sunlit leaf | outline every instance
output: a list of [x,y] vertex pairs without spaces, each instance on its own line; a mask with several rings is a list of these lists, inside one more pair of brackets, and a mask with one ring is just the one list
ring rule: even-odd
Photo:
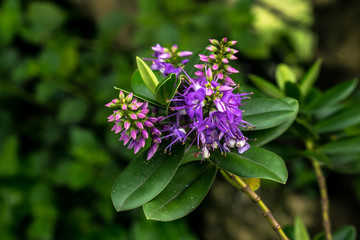
[[322,61],[319,58],[310,68],[306,73],[302,79],[300,81],[300,89],[303,96],[306,96],[313,86],[317,79],[320,71]]
[[285,64],[279,64],[277,68],[276,69],[276,81],[280,89],[285,89],[285,85],[287,81],[288,82],[296,83],[296,77],[292,70],[291,71],[290,67]]
[[282,183],[285,183],[288,175],[286,167],[282,158],[276,154],[267,150],[255,146],[251,146],[249,150],[242,154],[237,153],[237,151],[227,152],[226,156],[221,154],[220,150],[211,153],[210,160],[214,162],[217,166],[235,174],[241,177],[250,178],[256,178],[267,179]]
[[147,156],[147,151],[145,151],[135,158],[131,160],[130,164],[121,172],[114,184],[112,190],[112,194],[111,194],[113,203],[117,211],[127,210],[139,207],[151,200],[162,191],[174,175],[182,160],[184,153],[184,146],[180,144],[174,145],[170,156],[163,151],[165,144],[163,144],[151,160],[146,160]]
[[147,219],[163,221],[171,221],[185,216],[195,209],[203,200],[210,188],[216,175],[217,170],[214,165],[207,163],[202,163],[197,161],[195,162],[191,162],[181,166],[178,170],[173,178],[163,191],[155,198],[143,206],[144,212]]
[[310,240],[310,237],[308,232],[304,224],[299,217],[296,217],[294,226],[294,230],[295,240]]
[[156,87],[158,84],[159,83],[157,78],[153,72],[150,68],[141,58],[137,57],[136,56],[137,67],[138,65],[138,70],[145,85],[150,91],[154,96],[156,88]]

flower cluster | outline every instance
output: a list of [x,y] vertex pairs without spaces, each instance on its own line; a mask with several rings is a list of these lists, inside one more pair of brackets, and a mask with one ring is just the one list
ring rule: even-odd
[[175,112],[167,117],[174,117],[177,119],[162,128],[170,134],[161,138],[171,138],[171,143],[166,147],[171,149],[172,145],[176,143],[184,143],[190,138],[190,143],[189,148],[196,142],[197,147],[202,150],[199,152],[205,159],[210,157],[210,152],[218,148],[223,153],[229,152],[231,148],[236,148],[240,154],[246,151],[251,146],[247,143],[247,139],[238,128],[252,126],[241,118],[243,113],[240,109],[243,99],[248,99],[251,93],[233,93],[237,86],[233,88],[234,83],[229,74],[238,72],[237,70],[228,65],[229,60],[237,59],[234,55],[237,51],[231,48],[236,42],[223,38],[220,42],[216,40],[210,39],[211,45],[207,49],[213,52],[210,56],[200,55],[200,60],[206,63],[194,66],[198,69],[203,71],[196,71],[197,78],[193,79],[184,72],[185,75],[183,83],[183,87],[178,89],[178,94],[171,100],[172,104],[171,110]]
[[154,70],[159,70],[164,76],[165,77],[172,73],[174,73],[178,75],[181,71],[181,68],[188,62],[188,58],[180,61],[180,58],[187,57],[192,55],[192,52],[188,51],[184,51],[178,52],[178,47],[177,45],[173,45],[170,49],[166,48],[160,46],[160,44],[155,45],[157,46],[151,47],[154,52],[153,57],[154,55],[155,59],[149,58],[145,58],[143,59],[153,61],[151,68]]
[[238,71],[229,65],[228,66],[229,60],[235,60],[238,58],[234,54],[239,52],[231,47],[236,44],[237,41],[228,41],[227,38],[223,38],[220,42],[214,38],[209,40],[211,44],[207,48],[208,52],[209,51],[213,53],[208,56],[200,54],[200,60],[204,62],[204,64],[198,64],[194,66],[198,69],[202,71],[196,71],[196,75],[201,77],[204,76],[204,69],[208,67],[212,69],[213,73],[218,79],[223,81],[226,85],[236,86],[235,82],[228,76],[234,73],[238,73]]
[[148,153],[148,159],[150,159],[155,153],[157,151],[158,145],[161,141],[159,137],[161,133],[154,125],[161,121],[163,117],[148,117],[147,115],[149,112],[148,106],[148,102],[138,102],[136,98],[134,97],[132,92],[126,96],[121,90],[119,94],[119,99],[114,99],[104,106],[117,109],[108,117],[108,122],[114,122],[115,124],[111,130],[115,132],[115,134],[120,133],[121,137],[120,137],[119,141],[123,141],[125,147],[128,143],[128,149],[134,148],[135,155],[140,149],[144,147],[147,139],[151,136],[153,140],[152,145]]
[[163,138],[170,141],[164,151],[171,151],[173,144],[184,144],[189,140],[189,148],[195,144],[199,150],[194,153],[206,159],[210,157],[210,152],[218,149],[223,153],[229,152],[234,147],[241,155],[251,146],[247,143],[248,139],[241,131],[240,127],[245,128],[252,125],[243,120],[243,112],[241,108],[244,99],[248,99],[251,93],[240,93],[234,92],[238,87],[228,75],[239,72],[229,65],[229,60],[237,59],[234,55],[237,51],[231,48],[236,42],[224,38],[220,41],[210,39],[211,44],[206,49],[212,52],[209,56],[200,54],[199,59],[204,63],[195,65],[196,71],[194,77],[190,77],[183,69],[188,60],[183,60],[179,62],[179,58],[192,55],[190,51],[177,52],[176,44],[170,49],[164,48],[157,44],[153,49],[155,59],[144,59],[153,61],[152,70],[159,70],[165,77],[172,73],[177,74],[177,81],[182,81],[175,95],[171,100],[170,115],[162,117],[147,116],[149,111],[147,102],[138,102],[131,92],[126,97],[121,90],[119,97],[106,105],[112,108],[118,108],[108,117],[109,122],[116,122],[112,130],[116,133],[121,133],[120,141],[124,141],[124,145],[129,144],[127,148],[134,148],[135,154],[144,146],[147,139],[152,141],[148,154],[148,159],[152,158]]

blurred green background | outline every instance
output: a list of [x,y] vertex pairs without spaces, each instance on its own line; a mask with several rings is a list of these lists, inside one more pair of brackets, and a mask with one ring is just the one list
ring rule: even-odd
[[[113,86],[129,88],[131,75],[135,68],[135,56],[150,57],[151,47],[158,43],[168,47],[176,43],[181,50],[197,51],[208,43],[208,38],[221,38],[225,36],[232,40],[237,40],[238,60],[234,65],[242,71],[234,80],[247,85],[246,75],[250,73],[273,79],[275,66],[281,62],[288,63],[298,75],[317,58],[322,56],[324,64],[319,86],[326,88],[337,82],[359,75],[360,56],[358,23],[353,19],[360,7],[356,0],[346,4],[333,0],[263,0],[259,1],[251,0],[120,0],[116,1],[78,0],[37,1],[29,0],[1,0],[0,5],[0,240],[22,239],[37,240],[66,239],[100,239],[104,240],[127,239],[250,239],[274,239],[270,227],[266,226],[263,235],[248,222],[265,221],[254,208],[251,216],[244,208],[248,202],[218,179],[208,198],[201,207],[184,219],[168,223],[146,221],[141,210],[117,213],[111,204],[110,189],[117,175],[132,157],[132,153],[121,146],[106,120],[110,112],[103,105],[118,95]],[[273,190],[287,188],[283,198],[300,204],[310,200],[304,209],[315,208],[310,214],[310,220],[306,221],[312,231],[321,231],[321,222],[317,212],[316,183],[310,167],[299,163],[291,165],[296,171],[290,178],[288,186],[266,186],[271,190],[262,192],[271,199]],[[351,175],[345,182],[345,192],[355,196],[349,203],[358,204],[360,197],[360,178]],[[282,204],[273,196],[276,214],[287,224],[292,224],[293,217],[299,213],[291,211],[291,206],[284,210]],[[240,208],[230,214],[228,220],[222,212],[223,207],[229,212],[236,205]],[[235,227],[250,235],[239,235]],[[340,224],[350,224],[352,220],[346,219]],[[337,183],[337,174],[329,176]],[[309,197],[301,197],[293,192],[303,194]]]

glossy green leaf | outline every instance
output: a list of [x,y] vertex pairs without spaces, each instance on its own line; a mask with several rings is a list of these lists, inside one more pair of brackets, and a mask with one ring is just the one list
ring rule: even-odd
[[121,172],[113,186],[111,195],[113,203],[117,211],[129,210],[141,206],[152,199],[162,191],[170,181],[172,177],[173,177],[181,162],[184,154],[184,146],[180,144],[173,146],[171,155],[164,154],[163,149],[164,143],[151,160],[146,160],[147,156],[147,151],[145,151],[131,161],[129,165]]
[[267,150],[255,146],[251,146],[249,150],[242,154],[240,154],[236,151],[228,152],[227,151],[226,156],[221,154],[220,150],[211,153],[210,160],[214,162],[217,166],[235,174],[241,177],[250,178],[256,178],[267,179],[282,183],[286,182],[288,174],[285,164],[282,158],[276,154]]
[[163,81],[159,83],[156,89],[156,98],[159,102],[168,107],[170,104],[171,103],[167,101],[173,98],[181,82],[179,78],[178,80],[176,74],[172,74],[167,78],[163,80]]
[[262,92],[271,97],[275,97],[276,98],[284,96],[284,94],[273,84],[271,82],[264,79],[258,76],[250,74],[249,77],[249,78],[257,88],[261,90]]
[[309,110],[316,111],[319,109],[325,108],[336,104],[350,96],[353,91],[354,91],[356,87],[358,82],[357,79],[353,79],[339,84],[331,88],[324,93],[320,95],[311,102],[309,104],[307,107]]
[[353,137],[355,138],[345,139],[339,140],[328,143],[320,147],[318,148],[325,153],[332,154],[351,153],[353,153],[360,152],[360,137]]
[[152,94],[155,94],[156,87],[158,84],[159,83],[157,78],[156,76],[150,68],[141,58],[137,57],[136,58],[137,66],[143,81]]
[[277,68],[276,69],[276,74],[275,72],[276,77],[276,81],[280,89],[284,89],[285,87],[286,82],[289,82],[296,83],[296,77],[290,67],[285,64],[279,64]]
[[[281,99],[259,98],[253,98],[255,99],[248,100],[244,102],[246,104],[241,108],[245,111],[243,115],[244,120],[253,125],[256,130],[268,129],[279,125],[289,119],[294,112],[293,107],[285,101]],[[246,129],[242,128],[242,130],[246,131],[252,129]]]
[[250,139],[255,139],[257,140],[248,142],[252,145],[257,146],[261,146],[275,139],[285,132],[291,125],[294,121],[297,115],[299,109],[299,105],[297,101],[295,99],[289,98],[283,98],[282,100],[286,102],[292,106],[293,111],[292,113],[287,120],[279,125],[272,128],[255,131],[250,131],[246,132],[246,136]]
[[[165,107],[164,105],[158,102],[155,96],[147,87],[143,81],[139,71],[137,69],[133,74],[131,80],[131,86],[133,90],[133,94],[137,97],[148,102],[161,107]],[[129,92],[125,90],[121,90],[127,93],[129,93]],[[121,89],[116,88],[116,89],[120,90]]]
[[360,108],[357,104],[353,106],[349,107],[338,113],[322,121],[315,125],[315,129],[320,133],[324,133],[329,132],[341,130],[347,127],[353,126],[354,125],[360,123]]
[[303,96],[306,96],[310,90],[311,90],[318,77],[321,68],[321,64],[322,62],[319,58],[310,68],[306,73],[302,79],[300,81],[300,90]]
[[200,59],[199,54],[205,55],[207,56],[211,54],[212,52],[209,51],[205,48],[202,49],[204,50],[201,50],[194,54],[192,56],[186,64],[184,68],[184,70],[188,75],[190,78],[194,78],[196,77],[195,72],[199,70],[194,67],[194,65],[199,64],[203,64],[202,60],[201,62]]
[[296,217],[294,227],[294,231],[295,239],[293,240],[310,240],[310,237],[308,232],[305,226],[302,221],[299,217]]
[[155,198],[146,204],[143,207],[146,218],[149,219],[163,221],[171,221],[185,216],[195,209],[202,201],[208,192],[215,178],[217,170],[215,166],[211,164],[197,161],[198,162],[192,162],[182,165],[178,170],[173,178],[163,191]]
[[[332,234],[332,239],[335,240],[356,240],[356,228],[353,226],[346,226],[336,231]],[[316,236],[315,236],[314,240],[326,240],[324,233],[321,233]]]

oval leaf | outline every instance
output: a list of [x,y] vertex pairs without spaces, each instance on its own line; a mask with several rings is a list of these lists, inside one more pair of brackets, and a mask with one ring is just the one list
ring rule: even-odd
[[279,64],[277,68],[276,69],[276,80],[278,85],[280,89],[284,89],[285,87],[286,82],[289,82],[296,83],[296,77],[292,70],[291,71],[290,67],[285,64]]
[[129,165],[119,175],[112,188],[112,193],[111,195],[113,203],[117,211],[129,210],[141,206],[152,199],[161,192],[170,181],[181,162],[184,154],[184,146],[180,144],[174,145],[171,155],[164,154],[162,148],[166,144],[163,144],[153,158],[149,160],[146,160],[147,154],[147,150],[131,161]]
[[271,97],[281,97],[284,95],[275,85],[268,81],[258,76],[254,75],[250,74],[252,75],[249,75],[249,78],[257,88],[261,90],[262,92]]
[[326,93],[321,94],[311,102],[309,104],[307,107],[309,110],[316,111],[319,109],[325,108],[336,104],[350,96],[351,94],[355,89],[358,81],[354,79],[339,84],[331,88],[325,92]]
[[279,125],[275,127],[267,129],[256,131],[249,131],[246,133],[246,137],[250,139],[254,139],[256,141],[248,142],[252,145],[257,146],[261,146],[275,139],[284,133],[291,125],[295,119],[297,115],[299,109],[299,105],[297,101],[295,99],[289,98],[283,98],[282,100],[286,102],[292,106],[293,110],[293,112],[286,121]]
[[141,76],[139,71],[137,69],[133,74],[131,80],[131,86],[133,90],[134,95],[139,98],[153,104],[164,108],[164,105],[158,102],[155,96],[148,88],[145,84],[142,77]]
[[149,219],[163,221],[171,221],[185,216],[195,209],[199,205],[206,195],[210,188],[216,175],[217,170],[215,166],[209,163],[191,162],[180,167],[172,180],[158,196],[146,204],[145,204],[143,208],[146,218]]
[[315,125],[315,129],[320,133],[324,133],[329,132],[341,130],[347,127],[353,126],[354,125],[360,123],[360,107],[358,106],[352,106],[330,117],[323,121],[322,121]]
[[211,153],[210,160],[214,162],[217,166],[235,174],[241,177],[250,178],[258,178],[267,179],[282,183],[285,183],[288,175],[286,167],[282,158],[276,154],[267,150],[254,146],[252,146],[251,148],[241,155],[236,152],[227,152],[226,156],[222,155],[220,151],[215,151]]
[[313,86],[318,77],[320,70],[322,61],[319,58],[310,68],[306,73],[302,79],[300,81],[300,90],[303,96],[306,96]]
[[[256,98],[246,101],[246,104],[241,108],[245,111],[243,115],[244,120],[248,122],[254,126],[256,130],[266,129],[271,128],[277,126],[281,124],[290,118],[294,114],[293,108],[291,105],[281,99]],[[241,130],[246,131],[251,129],[240,128]]]
[[143,81],[148,89],[154,94],[155,94],[156,87],[158,84],[158,79],[150,68],[141,58],[137,57],[136,58],[137,66]]
[[159,84],[156,89],[156,96],[157,100],[168,107],[170,104],[171,103],[167,101],[173,98],[181,82],[179,78],[178,80],[176,74],[171,74],[170,76],[160,83]]

